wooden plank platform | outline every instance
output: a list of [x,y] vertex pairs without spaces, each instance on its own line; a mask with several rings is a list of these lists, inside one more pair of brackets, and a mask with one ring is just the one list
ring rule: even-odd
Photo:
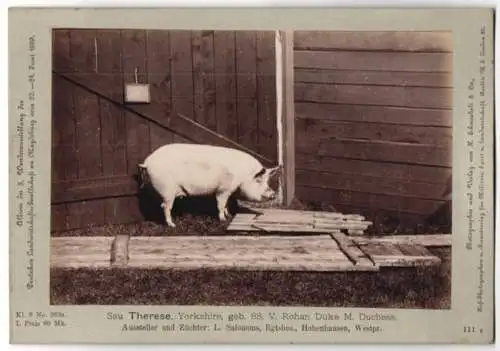
[[366,221],[363,216],[354,214],[345,214],[333,212],[301,211],[274,209],[253,209],[258,214],[250,214],[246,213],[236,214],[227,229],[229,231],[255,231],[275,233],[281,232],[312,233],[334,233],[344,231],[351,235],[363,235],[368,226],[372,225],[372,222]]
[[[339,231],[328,234],[301,236],[290,234],[286,235],[182,236],[153,236],[155,237],[119,235],[115,237],[55,237],[51,239],[51,252],[50,263],[52,268],[91,268],[95,269],[122,268],[195,270],[200,269],[230,269],[264,271],[305,271],[328,272],[351,271],[377,271],[384,267],[409,267],[435,265],[440,264],[440,260],[426,249],[424,239],[419,239],[422,244],[418,244],[417,236],[406,236],[404,240],[394,241],[394,238],[368,238],[352,237]],[[430,247],[438,241],[430,241]]]
[[281,270],[304,271],[338,271],[361,270],[375,270],[377,267],[356,267],[342,252],[329,235],[320,235],[307,237],[287,236],[264,236],[244,237],[240,236],[220,237],[176,237],[164,238],[154,237],[146,239],[133,237],[130,241],[129,261],[128,266],[142,268],[157,268],[165,266],[179,269],[202,268],[218,268],[223,269],[234,268],[248,270]]
[[125,236],[119,236],[115,239],[104,237],[88,237],[74,238],[68,237],[52,238],[51,266],[61,268],[109,268],[119,266],[130,268],[153,269],[199,269],[203,268],[220,269],[311,271],[373,271],[379,269],[372,264],[354,264],[342,251],[330,235],[303,236],[182,236],[160,237],[133,237],[129,239]]

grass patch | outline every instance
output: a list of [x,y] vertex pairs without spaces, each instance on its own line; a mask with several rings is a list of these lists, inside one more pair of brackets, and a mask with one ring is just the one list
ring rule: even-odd
[[343,272],[327,273],[305,272],[262,272],[202,270],[185,271],[165,270],[116,269],[104,270],[80,269],[76,270],[56,269],[52,270],[51,289],[51,304],[93,304],[154,305],[241,305],[274,306],[374,307],[395,308],[449,309],[451,287],[449,253],[449,249],[436,252],[443,260],[441,267],[385,269],[378,273],[360,272]]

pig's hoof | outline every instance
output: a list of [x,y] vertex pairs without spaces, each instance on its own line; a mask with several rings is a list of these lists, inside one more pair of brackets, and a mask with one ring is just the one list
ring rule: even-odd
[[167,226],[173,228],[177,227],[176,226],[173,222],[167,222]]
[[222,214],[219,214],[219,220],[222,221],[226,221],[227,219],[225,214],[224,213],[220,213]]

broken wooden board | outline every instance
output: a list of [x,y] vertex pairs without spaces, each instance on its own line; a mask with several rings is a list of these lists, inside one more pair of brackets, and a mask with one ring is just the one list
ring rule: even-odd
[[227,229],[229,231],[256,231],[273,233],[284,232],[307,233],[328,233],[344,231],[352,235],[363,235],[368,226],[372,224],[370,221],[366,221],[364,217],[356,214],[346,214],[329,212],[301,211],[277,209],[251,209],[258,213],[250,214],[246,213],[236,214]]
[[356,243],[361,244],[368,242],[377,242],[398,243],[415,244],[420,245],[426,247],[448,247],[452,246],[452,234],[419,234],[417,235],[396,235],[384,236],[376,237],[378,236],[359,237],[353,239]]
[[375,242],[367,241],[363,243],[358,243],[358,247],[373,261],[376,266],[383,267],[405,267],[430,266],[441,264],[441,260],[430,252],[423,246],[416,244],[395,243],[385,242]]
[[335,233],[331,233],[332,238],[336,241],[339,248],[353,263],[356,266],[373,266],[375,265],[368,255],[361,250],[356,243],[344,234],[340,232]]

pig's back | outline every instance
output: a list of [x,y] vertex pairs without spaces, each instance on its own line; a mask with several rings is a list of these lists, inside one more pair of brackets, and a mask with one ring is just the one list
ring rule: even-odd
[[211,145],[178,143],[174,143],[164,145],[155,150],[151,155],[147,157],[144,163],[146,167],[151,164],[156,164],[160,163],[168,166],[168,168],[179,166],[183,164],[190,163],[208,164],[230,170],[234,173],[251,173],[260,171],[262,164],[252,156],[239,150]]

